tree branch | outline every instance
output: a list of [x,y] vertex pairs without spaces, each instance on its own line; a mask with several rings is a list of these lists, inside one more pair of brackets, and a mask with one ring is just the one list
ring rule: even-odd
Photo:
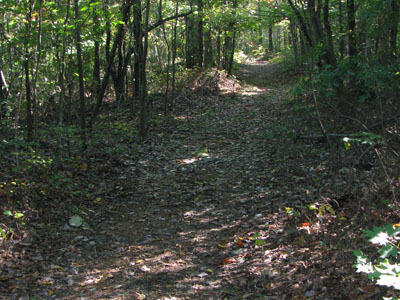
[[149,26],[148,25],[147,32],[149,32],[154,29],[160,26],[164,23],[170,20],[176,19],[178,18],[187,16],[193,13],[193,11],[188,11],[190,12],[187,12],[172,16],[166,18],[158,21],[155,23]]

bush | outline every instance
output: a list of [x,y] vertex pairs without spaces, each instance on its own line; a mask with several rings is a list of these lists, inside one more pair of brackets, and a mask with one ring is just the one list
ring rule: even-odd
[[[364,232],[369,241],[374,244],[382,246],[378,251],[379,257],[372,261],[369,257],[360,250],[353,251],[357,259],[357,262],[354,266],[358,272],[366,273],[370,279],[375,280],[378,285],[390,287],[396,290],[400,290],[400,266],[398,257],[399,251],[399,247],[397,241],[400,230],[399,225],[388,224],[384,227],[374,227],[373,230],[365,230]],[[398,297],[383,298],[385,299],[398,300]]]

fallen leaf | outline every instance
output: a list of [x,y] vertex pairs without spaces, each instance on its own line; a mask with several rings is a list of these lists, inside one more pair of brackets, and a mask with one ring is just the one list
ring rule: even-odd
[[72,216],[69,220],[69,225],[75,227],[80,227],[82,225],[83,221],[82,217],[79,216],[79,215],[76,215]]
[[88,168],[88,164],[86,163],[82,163],[81,165],[81,169],[82,171],[86,171]]
[[234,263],[235,261],[235,260],[230,258],[226,258],[224,259],[222,264],[224,265]]

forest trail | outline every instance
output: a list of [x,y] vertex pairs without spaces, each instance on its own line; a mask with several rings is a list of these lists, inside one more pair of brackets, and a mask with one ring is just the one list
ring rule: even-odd
[[[323,236],[323,243],[303,230],[299,231],[284,209],[317,198],[325,189],[319,185],[322,179],[327,187],[330,179],[323,169],[328,167],[320,160],[326,152],[309,145],[294,143],[286,136],[289,130],[283,122],[288,118],[286,108],[281,103],[291,82],[278,65],[267,62],[257,62],[241,66],[237,76],[243,83],[208,96],[182,96],[175,112],[147,144],[119,158],[119,165],[104,171],[104,182],[99,182],[99,186],[109,186],[108,202],[87,210],[85,217],[89,227],[77,229],[55,222],[52,228],[38,229],[33,245],[27,251],[34,251],[33,261],[28,261],[12,293],[14,300],[29,294],[32,299],[214,299],[304,299],[305,295],[314,295],[314,299],[323,299],[334,290],[339,299],[346,289],[338,289],[344,267],[351,269],[350,251],[338,256],[330,244],[335,237]],[[322,248],[312,252],[316,247]],[[338,265],[331,270],[326,269]]]

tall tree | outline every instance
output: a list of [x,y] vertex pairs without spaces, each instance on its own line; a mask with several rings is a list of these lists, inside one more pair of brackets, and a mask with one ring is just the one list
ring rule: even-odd
[[86,138],[86,112],[85,95],[84,76],[83,71],[82,50],[81,27],[79,0],[75,0],[74,4],[75,12],[75,21],[76,41],[77,61],[79,81],[79,92],[80,114],[80,131],[82,147],[83,151],[85,151],[87,147]]
[[348,36],[348,46],[349,56],[353,58],[357,56],[357,49],[356,28],[356,13],[354,0],[347,0],[347,6]]

